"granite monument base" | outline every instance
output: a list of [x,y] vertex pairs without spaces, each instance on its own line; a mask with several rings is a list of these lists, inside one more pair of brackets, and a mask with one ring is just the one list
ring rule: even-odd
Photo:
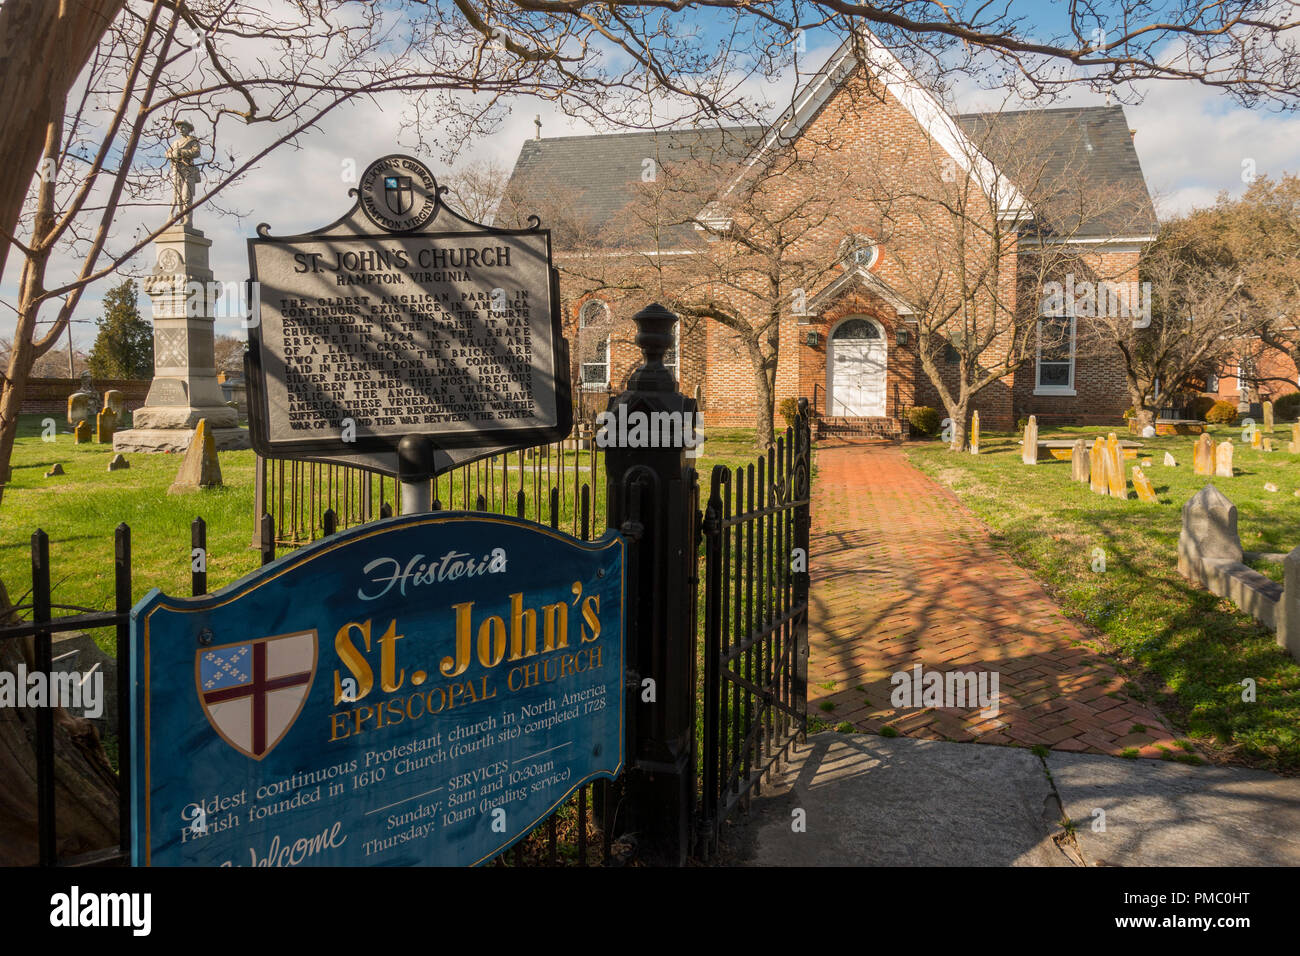
[[[194,436],[194,428],[134,428],[116,432],[113,437],[113,448],[116,453],[164,453],[169,452],[183,454],[188,448]],[[218,451],[246,450],[252,448],[248,429],[236,427],[213,427],[211,431]]]

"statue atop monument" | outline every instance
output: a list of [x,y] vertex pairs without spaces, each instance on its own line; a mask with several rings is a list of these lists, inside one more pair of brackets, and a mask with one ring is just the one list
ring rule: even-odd
[[180,133],[169,145],[165,155],[171,163],[173,192],[170,216],[180,215],[182,210],[186,210],[181,221],[184,225],[193,225],[193,212],[187,209],[193,201],[196,187],[200,180],[200,175],[197,162],[201,149],[200,140],[193,135],[194,126],[185,120],[179,120],[174,124]]

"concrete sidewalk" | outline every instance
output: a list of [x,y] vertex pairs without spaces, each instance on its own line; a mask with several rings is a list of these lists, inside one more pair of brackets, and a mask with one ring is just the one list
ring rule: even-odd
[[[1026,749],[857,734],[823,733],[810,737],[776,781],[728,833],[725,842],[741,865],[877,866],[896,865],[939,866],[1229,866],[1300,865],[1300,780],[1255,770],[1053,752],[1044,761]],[[1075,823],[1072,836],[1061,823],[1064,816]],[[807,829],[795,832],[801,816]]]

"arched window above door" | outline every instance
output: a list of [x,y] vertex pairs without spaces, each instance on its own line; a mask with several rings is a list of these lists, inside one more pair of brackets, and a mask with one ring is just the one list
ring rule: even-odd
[[832,334],[832,340],[852,339],[850,340],[878,339],[882,337],[880,329],[875,323],[865,319],[850,319],[840,324]]

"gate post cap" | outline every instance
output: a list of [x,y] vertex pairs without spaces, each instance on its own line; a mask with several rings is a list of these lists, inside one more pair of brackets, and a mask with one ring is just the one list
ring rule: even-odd
[[432,442],[427,436],[413,434],[402,437],[398,444],[398,476],[401,481],[408,482],[427,480],[433,476],[434,468],[434,450]]

